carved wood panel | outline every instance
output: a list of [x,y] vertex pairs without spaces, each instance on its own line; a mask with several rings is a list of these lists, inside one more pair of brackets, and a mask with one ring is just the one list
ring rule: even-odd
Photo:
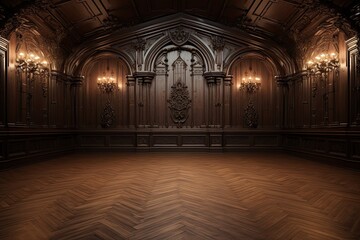
[[[274,78],[274,73],[270,64],[267,60],[260,56],[245,56],[242,58],[237,60],[233,65],[230,72],[233,77],[233,86],[231,96],[231,121],[233,127],[249,127],[246,123],[248,112],[245,110],[253,109],[258,117],[258,128],[267,128],[274,127],[278,118],[277,113],[278,106],[277,95],[277,87]],[[261,78],[261,84],[259,89],[253,93],[249,94],[245,89],[241,89],[241,84],[246,74],[250,74],[250,70]]]
[[[125,64],[120,60],[112,56],[107,57],[102,57],[98,60],[91,63],[87,66],[85,78],[81,87],[80,110],[80,126],[83,128],[93,128],[100,127],[102,122],[101,116],[103,116],[106,109],[109,109],[109,105],[113,111],[114,118],[111,127],[127,127],[129,123],[128,93],[129,93],[126,83],[126,77],[128,74],[128,70]],[[97,78],[105,75],[112,75],[116,80],[116,86],[113,93],[107,93],[100,91],[97,85]]]
[[206,125],[206,111],[207,105],[206,98],[208,89],[205,81],[202,75],[203,71],[202,61],[197,55],[187,50],[173,50],[160,55],[156,62],[156,75],[150,87],[150,118],[151,125],[157,127],[177,127],[179,122],[175,121],[171,114],[175,113],[169,105],[169,101],[171,98],[171,93],[179,80],[185,86],[189,94],[186,98],[187,108],[187,116],[181,120],[182,124],[181,125],[185,127],[200,127]]
[[[0,126],[6,126],[7,124],[7,109],[6,104],[7,106],[6,89],[6,82],[7,78],[6,78],[8,54],[8,41],[0,36],[0,97],[0,109],[1,107],[0,116]],[[1,149],[0,147],[0,151],[2,152]],[[0,155],[2,155],[1,152]]]

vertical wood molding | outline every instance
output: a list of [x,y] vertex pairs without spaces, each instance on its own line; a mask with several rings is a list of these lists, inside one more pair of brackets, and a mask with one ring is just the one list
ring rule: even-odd
[[8,53],[9,41],[4,38],[0,37],[0,99],[0,106],[1,110],[0,115],[0,127],[8,127],[7,108],[7,104],[8,106],[7,99],[7,82],[8,62]]
[[128,127],[131,128],[136,128],[137,126],[137,116],[136,118],[137,112],[137,108],[136,103],[137,105],[136,98],[136,79],[132,76],[129,75],[125,78],[127,78],[127,82],[126,84],[127,88],[128,104]]
[[359,52],[359,40],[356,36],[346,41],[347,49],[347,55],[348,77],[348,98],[349,96],[348,103],[349,101],[348,108],[349,124],[356,126],[360,125],[360,75],[359,57],[360,53]]

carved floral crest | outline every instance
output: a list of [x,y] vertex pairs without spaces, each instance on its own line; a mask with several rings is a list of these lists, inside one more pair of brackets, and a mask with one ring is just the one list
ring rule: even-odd
[[169,31],[169,35],[171,40],[175,45],[180,46],[184,44],[189,40],[190,34],[190,33],[186,31],[181,27],[179,27],[171,31]]
[[212,36],[211,39],[214,51],[215,50],[223,50],[224,46],[225,46],[225,42],[223,38],[219,36]]
[[189,92],[185,83],[181,82],[180,78],[171,88],[172,88],[170,96],[170,99],[168,100],[171,113],[171,116],[173,120],[177,125],[177,127],[181,127],[181,126],[187,119],[189,115],[188,111],[191,106],[191,101],[189,97]]

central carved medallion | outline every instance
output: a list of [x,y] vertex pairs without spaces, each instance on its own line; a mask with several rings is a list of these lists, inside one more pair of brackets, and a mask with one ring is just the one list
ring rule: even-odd
[[189,115],[189,111],[188,111],[191,106],[191,101],[189,97],[189,92],[186,85],[179,79],[178,80],[171,88],[172,88],[170,96],[170,99],[168,100],[171,113],[172,120],[176,123],[178,128],[182,127],[182,124],[185,123]]
[[190,33],[186,31],[181,27],[179,27],[169,32],[169,35],[171,40],[175,45],[180,46],[184,44],[189,40],[190,34]]

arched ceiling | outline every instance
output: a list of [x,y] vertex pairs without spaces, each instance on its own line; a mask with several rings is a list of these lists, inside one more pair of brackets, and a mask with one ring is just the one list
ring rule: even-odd
[[95,0],[29,0],[25,1],[15,0],[2,0],[0,4],[0,29],[5,28],[6,24],[16,16],[21,15],[41,25],[45,25],[68,43],[71,48],[89,39],[95,38],[112,30],[131,26],[161,17],[177,13],[184,13],[230,26],[273,39],[281,44],[291,44],[297,38],[296,34],[308,25],[316,23],[318,19],[326,15],[336,16],[349,24],[353,29],[358,30],[359,26],[360,5],[357,0],[225,0]]

